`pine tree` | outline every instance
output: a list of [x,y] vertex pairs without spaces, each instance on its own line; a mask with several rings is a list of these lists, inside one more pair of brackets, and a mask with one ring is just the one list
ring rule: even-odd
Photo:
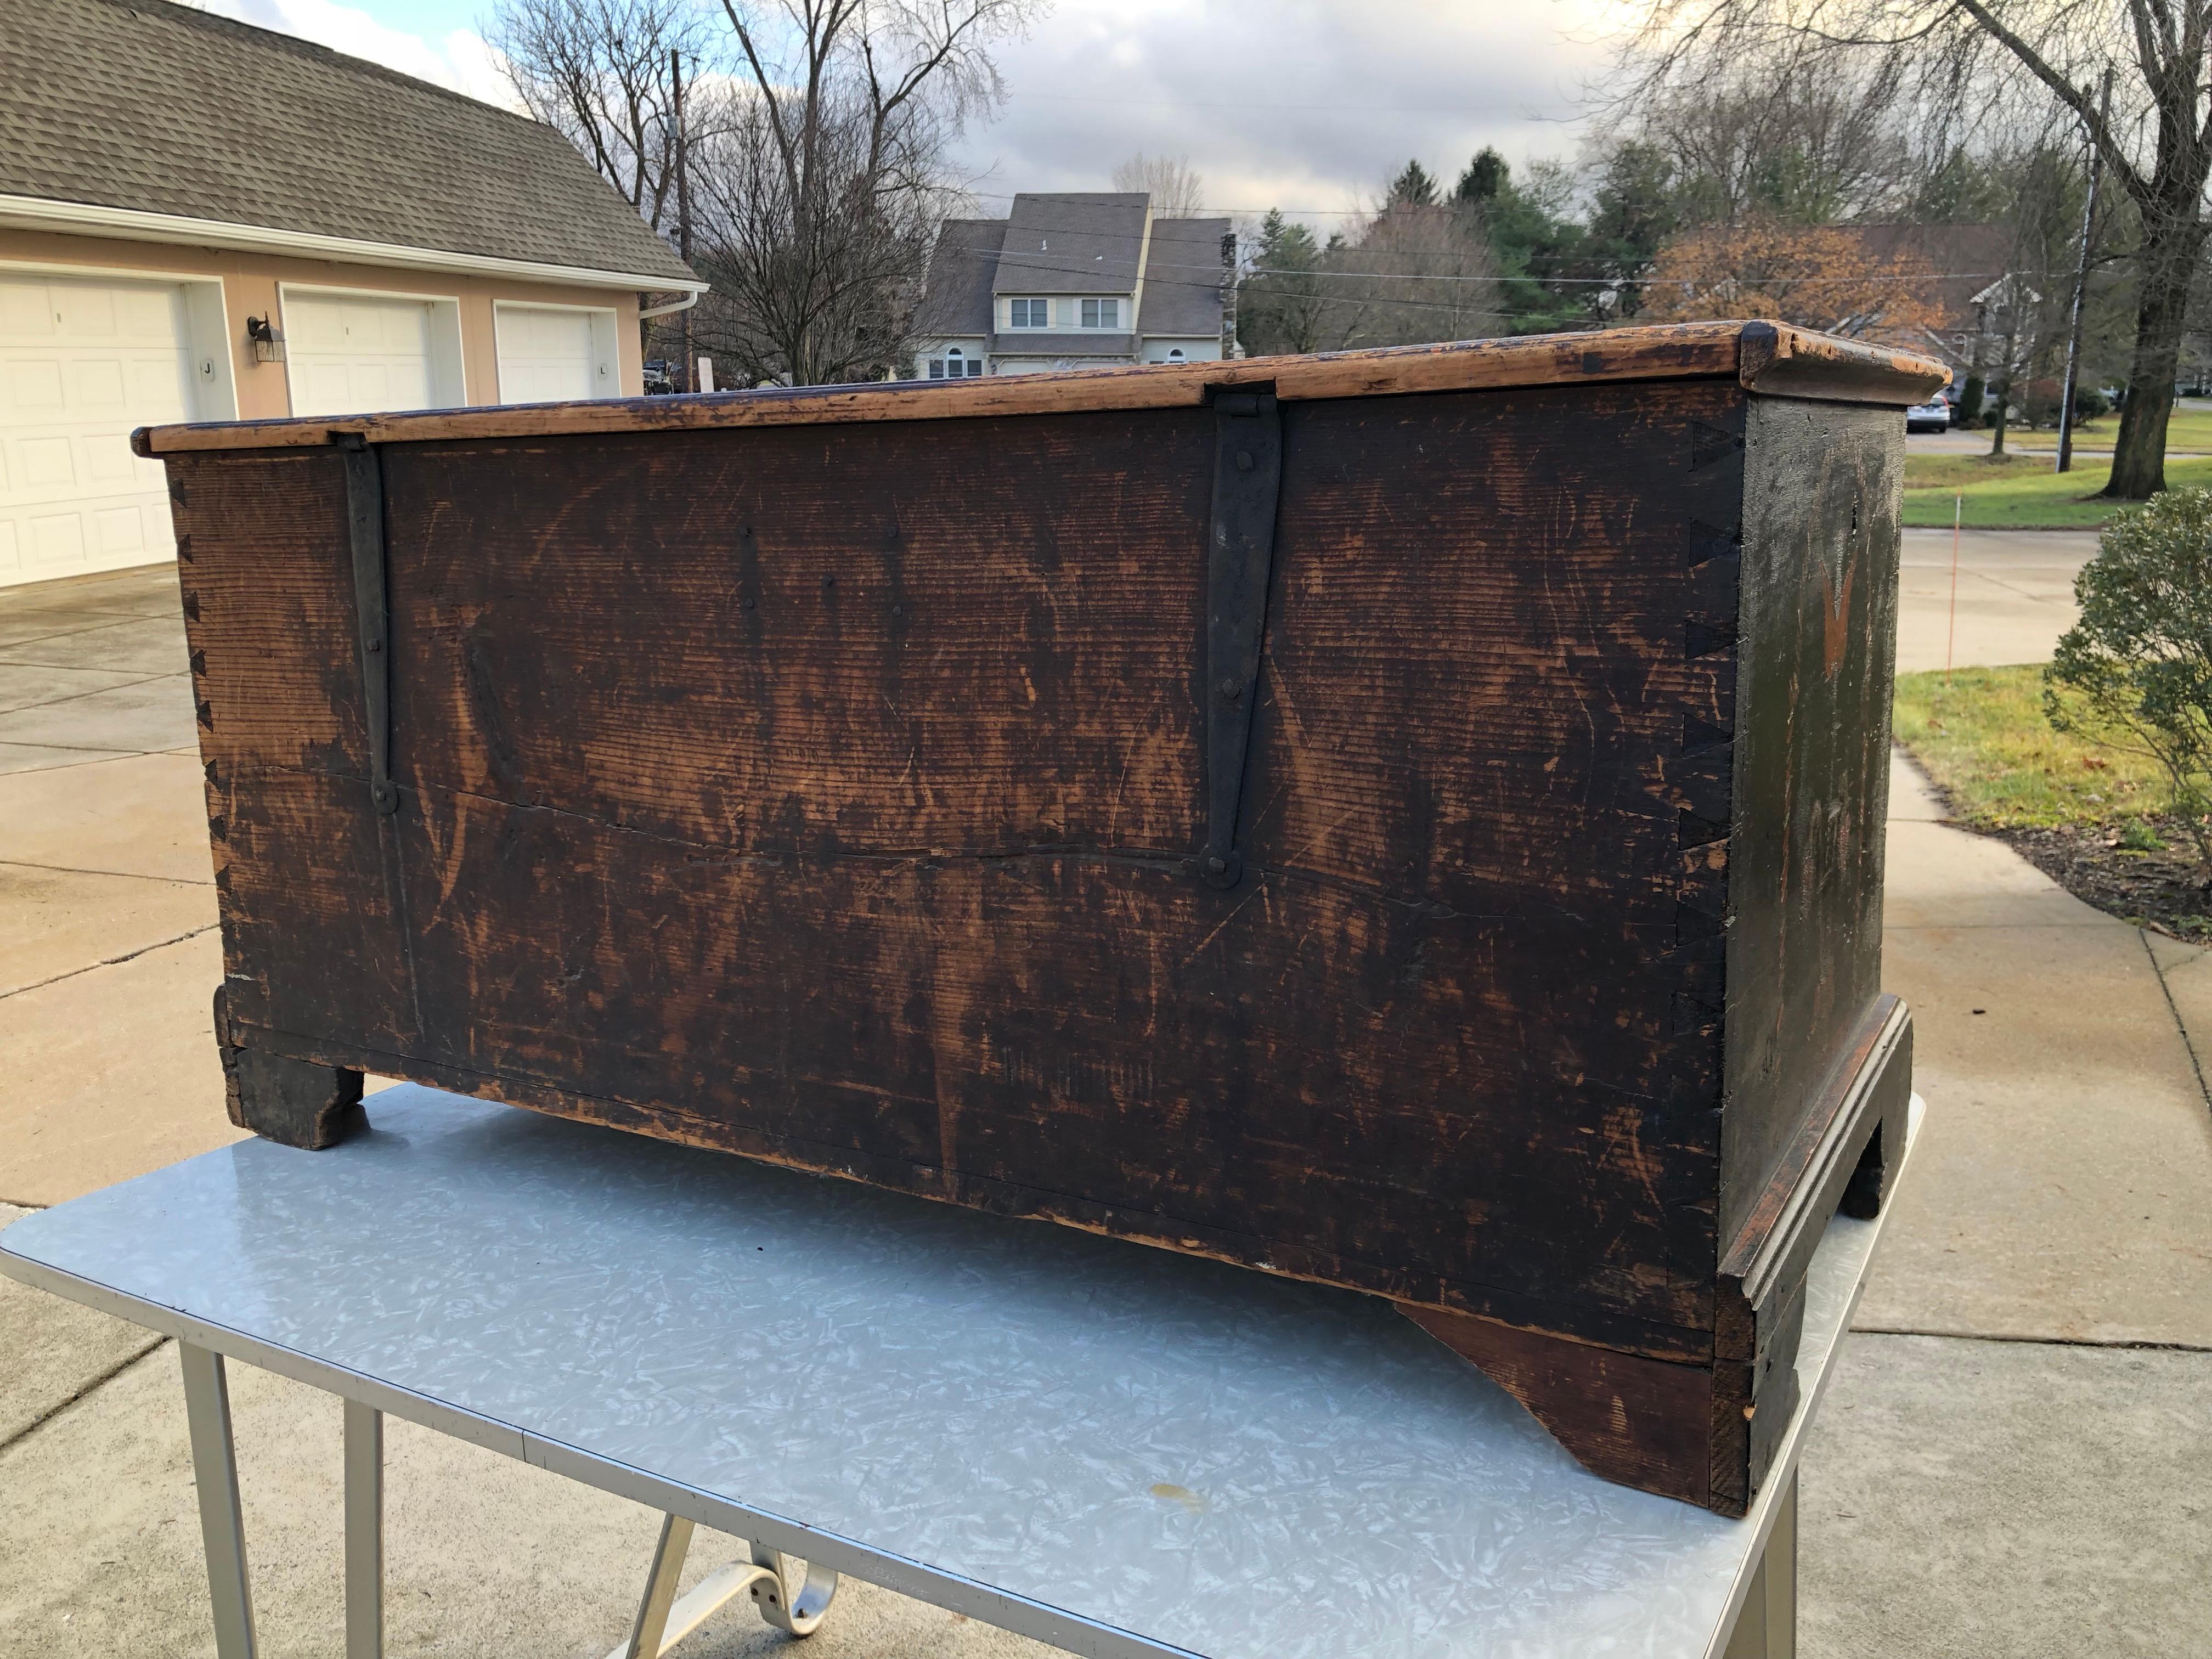
[[1454,194],[1462,204],[1493,200],[1510,187],[1510,170],[1507,163],[1493,148],[1486,147],[1476,155],[1461,175]]
[[1436,182],[1417,160],[1412,160],[1388,186],[1384,205],[1385,210],[1400,206],[1431,206],[1437,203],[1438,193]]

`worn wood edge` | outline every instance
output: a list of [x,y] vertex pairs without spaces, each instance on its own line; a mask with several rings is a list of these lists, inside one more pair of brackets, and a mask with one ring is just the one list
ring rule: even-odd
[[1747,391],[1770,396],[1905,406],[1932,395],[1952,380],[1950,370],[1934,358],[1801,329],[1787,324],[1754,323],[1743,325],[1738,375]]
[[[142,459],[188,452],[325,447],[339,434],[358,433],[376,442],[492,440],[799,424],[837,424],[1202,406],[1218,389],[1270,385],[1281,402],[1582,383],[1735,376],[1753,389],[1804,396],[1856,396],[1905,405],[1936,364],[1763,323],[1721,320],[1304,356],[1112,368],[946,381],[915,381],[332,417],[163,425],[134,430],[131,447]],[[1783,382],[1819,363],[1850,364],[1853,392],[1798,392]],[[1889,370],[1889,395],[1879,397],[1884,362],[1912,363],[1914,371]],[[1767,344],[1748,353],[1744,342],[1759,331]],[[1838,349],[1824,357],[1811,342]]]
[[1753,1308],[1763,1304],[1790,1274],[1788,1266],[1794,1255],[1807,1257],[1840,1199],[1876,1120],[1889,1063],[1905,1045],[1911,1024],[1909,1007],[1894,994],[1878,994],[1836,1066],[1823,1094],[1719,1263],[1718,1279],[1724,1291],[1735,1291]]
[[1401,1303],[1399,1311],[1506,1390],[1580,1463],[1606,1480],[1708,1508],[1717,1507],[1710,1472],[1714,1456],[1710,1421],[1716,1409],[1713,1368],[1624,1353],[1485,1319]]
[[[1256,1234],[1241,1234],[978,1176],[960,1174],[950,1191],[939,1168],[697,1116],[674,1105],[584,1093],[553,1081],[502,1074],[248,1024],[232,1015],[229,1031],[238,1046],[321,1065],[384,1076],[555,1116],[629,1132],[1015,1218],[1033,1219],[1288,1279],[1382,1297],[1403,1307],[1423,1306],[1442,1314],[1489,1320],[1571,1344],[1673,1364],[1699,1364],[1712,1348],[1710,1328],[1668,1326],[1601,1308],[1556,1304],[1492,1287],[1410,1277],[1352,1259],[1294,1248]],[[1579,1331],[1560,1315],[1581,1318]]]

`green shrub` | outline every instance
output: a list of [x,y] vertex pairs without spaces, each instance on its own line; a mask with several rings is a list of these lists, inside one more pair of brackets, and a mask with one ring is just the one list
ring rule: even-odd
[[2101,535],[2100,550],[2075,580],[2081,618],[2061,639],[2045,677],[2045,711],[2056,728],[2155,760],[2168,781],[2172,806],[2193,838],[2204,876],[2212,879],[2212,489],[2173,489],[2114,520]]

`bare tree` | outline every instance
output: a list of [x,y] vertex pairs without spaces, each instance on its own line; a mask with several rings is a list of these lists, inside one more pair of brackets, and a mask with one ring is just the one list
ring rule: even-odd
[[957,194],[945,158],[948,140],[967,118],[994,106],[1004,93],[988,46],[1024,25],[1040,0],[720,0],[734,40],[733,80],[721,133],[694,155],[705,207],[701,258],[720,297],[724,345],[754,378],[814,385],[883,370],[897,356],[916,301],[931,231]]
[[[1878,64],[1909,88],[1926,120],[1940,123],[1954,112],[2010,113],[2019,102],[1992,89],[2021,86],[2071,112],[2139,219],[2135,337],[2127,397],[2106,495],[2141,500],[2164,488],[2164,449],[2191,283],[2211,229],[2203,199],[2212,168],[2212,112],[2208,112],[2208,46],[2212,46],[2212,0],[1649,0],[1633,75],[1640,97],[1662,88],[1717,85],[1746,62],[1805,61],[1808,52],[1838,61]],[[2096,87],[2106,69],[2115,71],[2112,112],[2100,112]]]
[[1449,205],[1403,203],[1388,208],[1367,223],[1355,240],[1333,249],[1326,258],[1323,322],[1332,348],[1386,346],[1479,337],[1495,332],[1500,318],[1493,292],[1498,269],[1478,216]]
[[702,44],[702,16],[687,0],[501,0],[487,33],[524,107],[537,119],[559,130],[657,232],[670,228],[676,207],[679,85],[674,77],[685,60],[696,61]]
[[820,384],[878,378],[903,356],[937,225],[957,202],[933,183],[927,164],[934,131],[907,132],[924,154],[894,153],[872,167],[871,106],[854,88],[844,85],[818,93],[810,147],[813,166],[835,196],[824,204],[796,191],[770,112],[760,100],[737,99],[737,112],[695,159],[701,272],[713,285],[695,326],[703,344],[750,383]]
[[1914,169],[1898,73],[1888,64],[1842,65],[1795,42],[1797,50],[1787,57],[1771,52],[1765,61],[1723,65],[1693,85],[1681,79],[1663,84],[1615,116],[1620,132],[1656,145],[1674,162],[1678,210],[1691,224],[1736,222],[1753,218],[1803,226],[1886,216],[1897,208]]
[[1188,156],[1149,156],[1141,150],[1116,167],[1110,178],[1115,191],[1147,193],[1151,198],[1151,210],[1155,216],[1176,218],[1198,216],[1202,208],[1202,182],[1200,175],[1190,167]]

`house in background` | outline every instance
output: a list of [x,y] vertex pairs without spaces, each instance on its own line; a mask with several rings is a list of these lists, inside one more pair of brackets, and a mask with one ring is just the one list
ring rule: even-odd
[[1006,219],[948,219],[934,251],[921,309],[911,377],[939,379],[1130,363],[1215,360],[1233,354],[1234,243],[1228,218],[1155,218],[1145,193],[1018,194]]
[[128,453],[132,427],[181,419],[256,418],[641,393],[640,312],[688,304],[704,286],[555,131],[516,115],[308,43],[156,0],[5,0],[0,6],[0,586],[167,560],[173,549],[161,468]]

